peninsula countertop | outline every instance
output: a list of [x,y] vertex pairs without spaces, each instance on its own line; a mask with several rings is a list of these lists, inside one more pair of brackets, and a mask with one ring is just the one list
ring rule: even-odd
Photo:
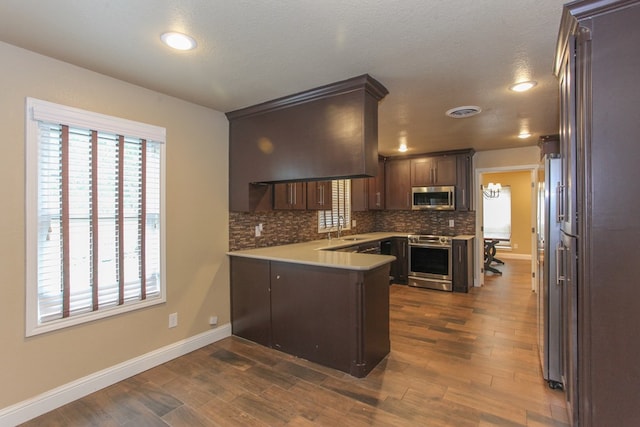
[[371,270],[395,260],[395,256],[349,252],[340,252],[335,250],[342,248],[397,236],[407,236],[407,234],[388,232],[369,233],[345,236],[338,238],[315,240],[307,242],[227,252],[228,256],[234,256],[267,260],[344,269],[353,270]]
[[[345,236],[338,238],[315,240],[307,242],[227,252],[229,256],[241,257],[319,266],[352,270],[371,270],[395,260],[395,256],[335,251],[338,249],[393,237],[407,237],[410,233],[392,232],[374,232]],[[456,236],[451,239],[466,239],[474,236]]]

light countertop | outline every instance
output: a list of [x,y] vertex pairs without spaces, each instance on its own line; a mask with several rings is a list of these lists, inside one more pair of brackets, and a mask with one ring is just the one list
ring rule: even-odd
[[[386,239],[393,237],[406,237],[409,235],[397,232],[374,232],[347,236],[341,238],[323,239],[300,243],[227,252],[228,256],[233,256],[311,265],[352,270],[370,270],[391,262],[395,260],[395,256],[334,251],[337,249],[374,241]],[[473,236],[454,236],[453,239],[466,239]]]

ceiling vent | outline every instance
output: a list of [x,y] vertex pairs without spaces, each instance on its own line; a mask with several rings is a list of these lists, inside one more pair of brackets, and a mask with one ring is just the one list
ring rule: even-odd
[[453,118],[465,118],[473,116],[480,113],[482,111],[480,107],[476,106],[462,106],[460,107],[456,107],[446,111],[446,115]]

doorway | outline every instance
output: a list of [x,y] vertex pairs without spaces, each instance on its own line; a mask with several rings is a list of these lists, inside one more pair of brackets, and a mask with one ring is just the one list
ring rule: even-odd
[[531,264],[531,289],[536,291],[536,283],[535,274],[537,267],[536,261],[537,243],[537,184],[538,165],[523,165],[519,166],[476,169],[475,181],[477,185],[476,204],[476,282],[484,286],[484,215],[483,210],[486,197],[490,196],[487,185],[492,182],[495,195],[495,184],[499,183],[503,187],[509,187],[511,195],[511,227],[508,236],[503,236],[498,249],[500,258],[510,259],[529,260]]

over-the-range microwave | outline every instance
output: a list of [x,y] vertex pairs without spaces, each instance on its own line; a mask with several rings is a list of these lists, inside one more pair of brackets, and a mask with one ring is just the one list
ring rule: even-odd
[[455,210],[455,186],[432,186],[428,187],[412,187],[412,210]]

